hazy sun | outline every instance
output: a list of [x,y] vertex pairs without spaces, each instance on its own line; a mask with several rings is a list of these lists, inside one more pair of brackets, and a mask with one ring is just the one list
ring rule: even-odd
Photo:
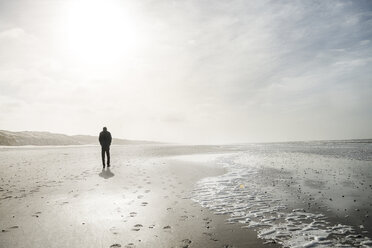
[[121,2],[113,0],[81,0],[71,2],[66,11],[66,23],[62,24],[65,26],[65,43],[64,45],[72,57],[80,61],[105,63],[103,62],[112,62],[120,57],[130,53],[136,48],[136,41],[139,37],[136,31],[136,23],[135,16]]

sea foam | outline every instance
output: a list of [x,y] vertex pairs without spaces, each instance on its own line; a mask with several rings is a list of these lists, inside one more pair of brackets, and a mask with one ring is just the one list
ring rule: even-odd
[[217,214],[230,215],[227,219],[227,223],[241,223],[243,228],[252,228],[256,230],[259,238],[272,242],[280,244],[286,247],[371,247],[372,240],[360,233],[355,227],[338,223],[331,222],[325,214],[319,213],[313,213],[301,208],[292,209],[277,192],[275,185],[270,185],[270,179],[265,181],[260,174],[260,168],[258,161],[247,152],[243,152],[232,155],[221,156],[214,161],[226,168],[227,172],[221,176],[205,178],[198,182],[193,193],[193,200]]

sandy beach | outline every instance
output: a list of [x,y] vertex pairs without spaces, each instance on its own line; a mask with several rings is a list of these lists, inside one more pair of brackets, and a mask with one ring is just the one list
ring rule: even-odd
[[100,162],[100,149],[95,146],[73,146],[69,147],[48,147],[2,148],[0,152],[1,161],[0,202],[1,233],[0,247],[248,247],[263,247],[264,240],[258,239],[254,230],[241,229],[239,224],[225,224],[227,216],[213,214],[191,199],[191,193],[196,182],[204,177],[212,177],[224,174],[226,169],[214,164],[192,162],[173,158],[177,155],[198,153],[216,153],[222,151],[217,147],[207,147],[117,146],[112,146],[112,163],[111,170],[102,170]]
[[372,174],[370,152],[371,144],[345,143],[274,144],[217,146],[142,145],[113,146],[111,150],[112,158],[112,168],[102,170],[99,146],[21,147],[0,147],[1,172],[0,183],[0,204],[1,232],[0,247],[236,247],[368,247],[372,246],[370,217],[372,194],[371,182]]

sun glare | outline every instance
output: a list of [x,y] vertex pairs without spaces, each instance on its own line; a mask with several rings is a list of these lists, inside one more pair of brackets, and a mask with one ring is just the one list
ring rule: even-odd
[[117,1],[92,0],[88,1],[83,0],[73,2],[68,6],[66,23],[62,24],[66,27],[65,38],[66,45],[64,44],[68,51],[69,55],[80,62],[102,64],[114,62],[124,55],[129,55],[136,47],[136,42],[137,36],[135,18],[128,8]]

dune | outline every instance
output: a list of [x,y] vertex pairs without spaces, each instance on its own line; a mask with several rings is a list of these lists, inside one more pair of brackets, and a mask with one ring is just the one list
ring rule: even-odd
[[[37,146],[77,145],[98,145],[98,136],[82,135],[75,135],[71,136],[63,134],[54,133],[48,132],[26,131],[18,132],[13,132],[4,130],[0,130],[0,146],[28,146],[32,145]],[[143,144],[159,144],[159,142],[146,141],[140,140],[133,140],[121,139],[113,138],[113,144],[118,145]]]

